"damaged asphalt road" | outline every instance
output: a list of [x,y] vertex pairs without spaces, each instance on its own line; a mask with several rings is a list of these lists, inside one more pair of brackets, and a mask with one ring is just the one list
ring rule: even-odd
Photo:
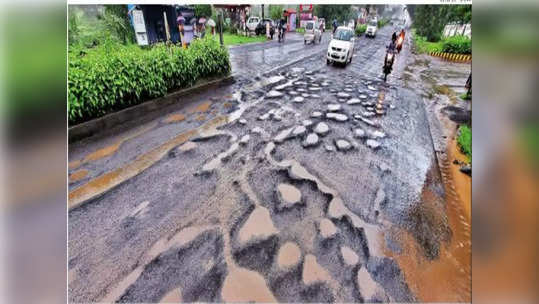
[[[325,46],[300,46],[320,48],[309,57],[258,81],[239,75],[235,84],[190,97],[184,105],[169,109],[156,119],[141,119],[136,128],[121,128],[113,135],[70,145],[70,175],[85,169],[83,177],[70,180],[70,202],[83,192],[90,196],[69,211],[69,302],[113,301],[126,302],[192,301],[215,302],[225,301],[306,302],[417,301],[415,275],[419,262],[438,260],[453,234],[445,209],[445,192],[435,155],[427,117],[421,97],[412,90],[402,86],[399,76],[405,65],[406,51],[397,57],[397,66],[385,84],[381,78],[385,43],[389,42],[390,28],[382,28],[375,39],[361,38],[356,45],[356,54],[351,64],[345,68],[325,65]],[[410,244],[417,249],[418,260],[406,261]],[[92,195],[97,189],[105,189],[98,195]]]

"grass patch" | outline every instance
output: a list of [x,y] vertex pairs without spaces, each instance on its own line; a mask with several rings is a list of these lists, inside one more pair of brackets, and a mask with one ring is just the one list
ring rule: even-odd
[[381,19],[379,19],[377,23],[378,27],[378,28],[382,28],[384,26],[389,23],[389,19],[383,18]]
[[426,40],[426,38],[415,34],[414,30],[413,37],[414,42],[416,49],[418,53],[442,52],[443,48],[443,43],[442,41],[434,42],[430,42]]
[[457,140],[458,145],[462,153],[464,153],[467,157],[469,162],[471,163],[472,159],[472,135],[471,128],[466,125],[461,125],[459,128]]
[[519,139],[520,145],[523,149],[526,155],[536,167],[539,165],[539,124],[532,122],[527,122],[520,128],[519,133]]
[[[224,44],[225,46],[238,45],[249,43],[260,42],[268,41],[265,35],[255,36],[244,36],[225,32],[224,34],[223,32],[223,38]],[[215,36],[215,40],[219,40],[219,36],[217,33]]]
[[427,40],[427,38],[416,34],[415,29],[412,29],[412,33],[415,46],[417,53],[443,52],[459,54],[471,54],[471,39],[464,36],[456,36],[444,38],[440,40],[435,42],[431,42]]
[[366,24],[360,24],[356,27],[355,32],[357,36],[359,36],[364,33],[366,32],[367,26]]
[[296,28],[296,32],[299,33],[305,33],[305,29],[303,28]]
[[469,94],[466,92],[462,94],[459,97],[464,100],[471,100],[472,96],[471,98],[471,94]]

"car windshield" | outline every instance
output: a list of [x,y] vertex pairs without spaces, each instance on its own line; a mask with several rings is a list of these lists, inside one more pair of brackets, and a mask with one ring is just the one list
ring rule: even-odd
[[377,22],[375,21],[371,21],[369,25],[372,26],[377,26]]
[[309,30],[313,29],[314,25],[314,23],[310,22],[306,24],[306,29]]
[[349,30],[339,29],[335,32],[334,39],[346,41],[350,41],[352,37],[352,31]]

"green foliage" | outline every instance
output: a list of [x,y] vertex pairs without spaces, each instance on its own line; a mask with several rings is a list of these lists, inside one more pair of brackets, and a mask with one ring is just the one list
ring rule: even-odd
[[435,42],[429,42],[426,37],[418,35],[416,29],[412,29],[412,33],[416,48],[418,53],[441,52],[453,53],[458,54],[471,54],[472,51],[471,46],[471,39],[465,36],[460,36],[460,35],[444,38],[442,40]]
[[360,24],[356,27],[355,32],[357,36],[359,36],[365,32],[366,32],[367,26],[366,24]]
[[194,40],[188,49],[184,49],[179,46],[159,44],[144,49],[134,45],[125,46],[113,41],[109,41],[82,54],[70,51],[68,61],[68,116],[70,124],[80,123],[147,100],[165,95],[169,91],[190,86],[200,79],[224,75],[230,73],[230,64],[227,49],[221,47],[215,39]]
[[128,14],[128,10],[126,5],[105,5],[105,12],[103,16],[103,21],[106,27],[110,32],[113,35],[124,44],[131,43],[135,42],[135,36],[134,29],[132,28]]
[[466,125],[461,125],[459,128],[457,140],[458,145],[460,149],[468,158],[471,163],[472,155],[472,135],[471,128]]
[[212,9],[211,5],[194,5],[195,16],[197,17],[201,17],[204,16],[207,18],[211,17],[212,15]]
[[471,54],[472,52],[471,39],[465,36],[457,35],[458,36],[447,37],[442,40],[443,46],[442,48],[443,52],[461,54]]
[[413,24],[419,35],[426,37],[429,42],[435,42],[440,40],[444,26],[450,22],[466,23],[471,22],[471,5],[417,5],[408,9],[413,19]]
[[353,13],[351,5],[314,5],[314,14],[320,18],[325,18],[326,22],[326,27],[329,23],[330,27],[335,18],[341,25],[343,22],[347,22],[354,17],[354,13]]
[[430,42],[424,37],[413,33],[413,37],[417,53],[419,53],[442,52],[443,48],[443,43],[441,42]]
[[[262,42],[267,41],[267,39],[265,35],[255,36],[246,36],[228,33],[224,32],[226,33],[223,33],[223,41],[225,46],[234,45],[257,42]],[[215,40],[219,42],[219,38],[218,35],[215,35]]]
[[388,23],[389,23],[389,19],[384,18],[380,18],[377,22],[378,28],[382,28],[384,26]]
[[305,28],[298,27],[297,29],[296,27],[296,32],[299,33],[305,33]]
[[284,8],[283,5],[271,5],[269,6],[270,14],[270,18],[273,20],[281,19]]
[[78,17],[76,14],[69,14],[68,21],[68,42],[70,45],[75,43],[75,41],[79,40],[80,32],[79,25],[78,27],[79,22]]
[[76,6],[70,6],[68,13],[68,40],[70,49],[83,49],[92,48],[112,40],[124,44],[134,43],[135,39],[135,35],[127,14],[127,7],[124,5],[105,5],[104,12],[98,11],[97,15],[87,14],[84,8]]

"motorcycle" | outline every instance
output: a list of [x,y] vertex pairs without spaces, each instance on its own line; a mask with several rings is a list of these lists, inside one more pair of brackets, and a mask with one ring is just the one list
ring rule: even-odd
[[402,36],[399,36],[399,38],[397,40],[396,49],[399,54],[402,49],[403,44],[403,40],[404,40]]
[[388,81],[387,80],[387,75],[391,73],[395,55],[393,51],[388,50],[386,54],[383,70],[384,76],[384,82]]

